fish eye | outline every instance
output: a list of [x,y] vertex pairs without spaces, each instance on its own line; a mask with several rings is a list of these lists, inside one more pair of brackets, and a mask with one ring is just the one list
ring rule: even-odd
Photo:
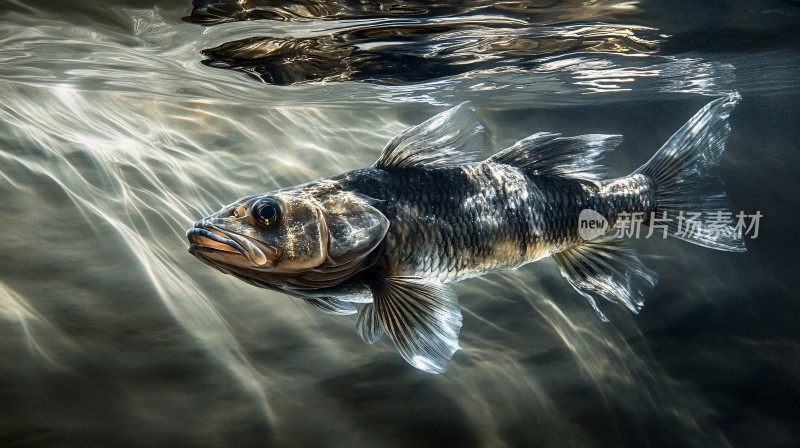
[[251,207],[251,214],[257,223],[264,226],[270,226],[279,222],[281,218],[281,210],[279,204],[273,198],[263,198],[265,199],[260,199],[253,203]]

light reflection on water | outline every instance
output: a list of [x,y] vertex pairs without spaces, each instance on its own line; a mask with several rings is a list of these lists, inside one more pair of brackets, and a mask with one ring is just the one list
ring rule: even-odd
[[[704,446],[729,444],[710,419],[719,408],[665,370],[650,352],[634,316],[612,311],[612,324],[601,323],[548,262],[456,285],[466,317],[461,345],[446,376],[431,376],[407,367],[387,341],[365,347],[353,332],[354,318],[323,316],[277,293],[255,289],[206,268],[187,253],[184,231],[190,223],[238,197],[370,165],[389,137],[441,109],[431,106],[471,99],[490,127],[489,152],[536,131],[563,131],[544,127],[548,108],[554,105],[608,105],[627,100],[642,107],[660,94],[717,94],[742,86],[737,66],[758,66],[758,60],[709,60],[695,55],[630,57],[580,54],[557,55],[530,71],[513,68],[476,71],[414,85],[380,86],[365,83],[323,84],[289,87],[264,86],[237,74],[200,66],[200,49],[250,34],[254,22],[205,29],[180,21],[184,6],[150,9],[112,8],[113,24],[74,25],[54,15],[6,15],[0,35],[0,188],[5,213],[0,284],[0,352],[8,359],[0,394],[32,402],[0,428],[8,437],[29,440],[43,427],[46,441],[78,440],[98,430],[98,440],[130,437],[131,444],[246,445],[267,441],[277,446],[318,445],[362,446],[378,442],[383,446],[450,444],[460,446],[591,446],[623,440],[651,440],[655,421],[660,432]],[[696,266],[717,256],[661,241],[643,246],[647,261],[663,270],[678,262]],[[534,104],[543,112],[511,118],[490,109],[523,109]],[[586,132],[597,132],[588,120],[563,123]],[[707,291],[719,290],[713,270],[705,270]],[[15,384],[42,387],[41,395],[25,395]],[[643,147],[630,157],[646,158],[655,148]],[[688,117],[675,114],[666,135]],[[113,422],[109,430],[99,431],[97,422]],[[43,395],[67,387],[78,392]],[[131,425],[149,429],[135,436]],[[92,405],[109,413],[83,411]]]
[[[450,104],[468,100],[491,107],[513,107],[528,103],[542,106],[597,101],[577,94],[584,93],[606,93],[635,88],[639,91],[638,99],[645,100],[663,92],[693,92],[714,95],[730,92],[730,64],[717,64],[690,57],[663,57],[658,55],[642,60],[635,56],[620,56],[614,48],[603,49],[602,39],[638,39],[625,26],[618,31],[611,25],[554,27],[550,37],[543,31],[543,38],[553,40],[553,56],[540,59],[535,67],[514,67],[514,55],[503,56],[511,61],[491,68],[477,66],[468,72],[409,85],[381,86],[365,83],[325,83],[292,89],[287,97],[285,88],[255,85],[248,78],[205,69],[198,65],[201,50],[239,39],[251,38],[255,29],[264,30],[263,22],[231,24],[206,29],[173,20],[177,12],[156,10],[112,9],[115,19],[129,22],[124,28],[100,26],[94,31],[60,21],[33,16],[19,17],[3,30],[4,53],[0,77],[30,85],[58,85],[66,82],[78,89],[155,94],[175,98],[195,98],[202,101],[242,102],[275,106],[368,104],[421,102],[436,104]],[[318,35],[342,27],[340,23],[317,23],[294,26],[295,33],[311,32]],[[597,50],[564,52],[577,46],[577,40],[588,40],[584,45],[597,45]],[[666,37],[648,36],[643,45],[652,45]],[[423,42],[411,53],[428,51],[429,45]],[[458,49],[458,41],[452,36],[443,42]],[[442,62],[456,66],[464,62],[451,62],[445,54]],[[492,96],[473,94],[477,91],[493,90]],[[385,20],[364,27],[386,26]],[[593,42],[589,36],[603,30]],[[654,34],[640,26],[640,33]],[[281,29],[270,24],[270,32]],[[474,53],[466,47],[465,56]],[[653,76],[653,70],[666,76]]]

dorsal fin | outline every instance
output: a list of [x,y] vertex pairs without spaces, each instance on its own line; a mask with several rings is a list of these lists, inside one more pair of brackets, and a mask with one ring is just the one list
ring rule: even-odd
[[442,165],[463,163],[474,161],[476,153],[480,150],[480,140],[478,136],[484,128],[477,121],[469,104],[465,102],[453,108],[438,114],[422,123],[407,129],[396,136],[386,145],[377,161],[373,166],[377,168],[438,166]]
[[561,137],[561,134],[544,132],[532,135],[522,140],[491,157],[489,161],[520,167],[535,175],[552,176],[563,176],[586,180],[599,180],[604,169],[598,162],[603,157],[605,153],[615,148],[622,140],[622,136],[616,135],[590,134],[571,137]]

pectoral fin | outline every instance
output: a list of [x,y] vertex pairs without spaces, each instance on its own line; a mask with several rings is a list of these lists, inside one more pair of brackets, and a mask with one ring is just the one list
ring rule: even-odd
[[355,314],[357,311],[352,303],[330,298],[308,299],[302,299],[309,305],[326,314],[335,315],[348,315]]
[[360,308],[356,324],[356,331],[365,343],[372,344],[378,341],[384,333],[384,328],[376,313],[373,303],[367,303]]
[[415,277],[382,277],[372,284],[375,311],[386,333],[390,336],[399,352],[408,363],[421,370],[436,374],[445,372],[450,359],[458,348],[458,335],[463,322],[456,294],[451,287],[442,283]]
[[562,274],[576,290],[587,299],[603,321],[608,320],[598,305],[598,297],[614,303],[620,303],[635,313],[643,306],[646,294],[657,284],[657,274],[646,267],[638,257],[634,249],[622,239],[612,236],[604,236],[584,243],[554,255]]

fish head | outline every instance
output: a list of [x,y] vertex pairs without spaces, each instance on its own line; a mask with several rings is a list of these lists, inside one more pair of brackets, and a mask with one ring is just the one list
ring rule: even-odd
[[222,271],[259,286],[297,292],[333,287],[349,278],[360,270],[383,240],[389,227],[388,219],[373,205],[373,201],[354,192],[342,191],[327,185],[317,183],[243,198],[198,221],[187,232],[191,253],[204,262]]

